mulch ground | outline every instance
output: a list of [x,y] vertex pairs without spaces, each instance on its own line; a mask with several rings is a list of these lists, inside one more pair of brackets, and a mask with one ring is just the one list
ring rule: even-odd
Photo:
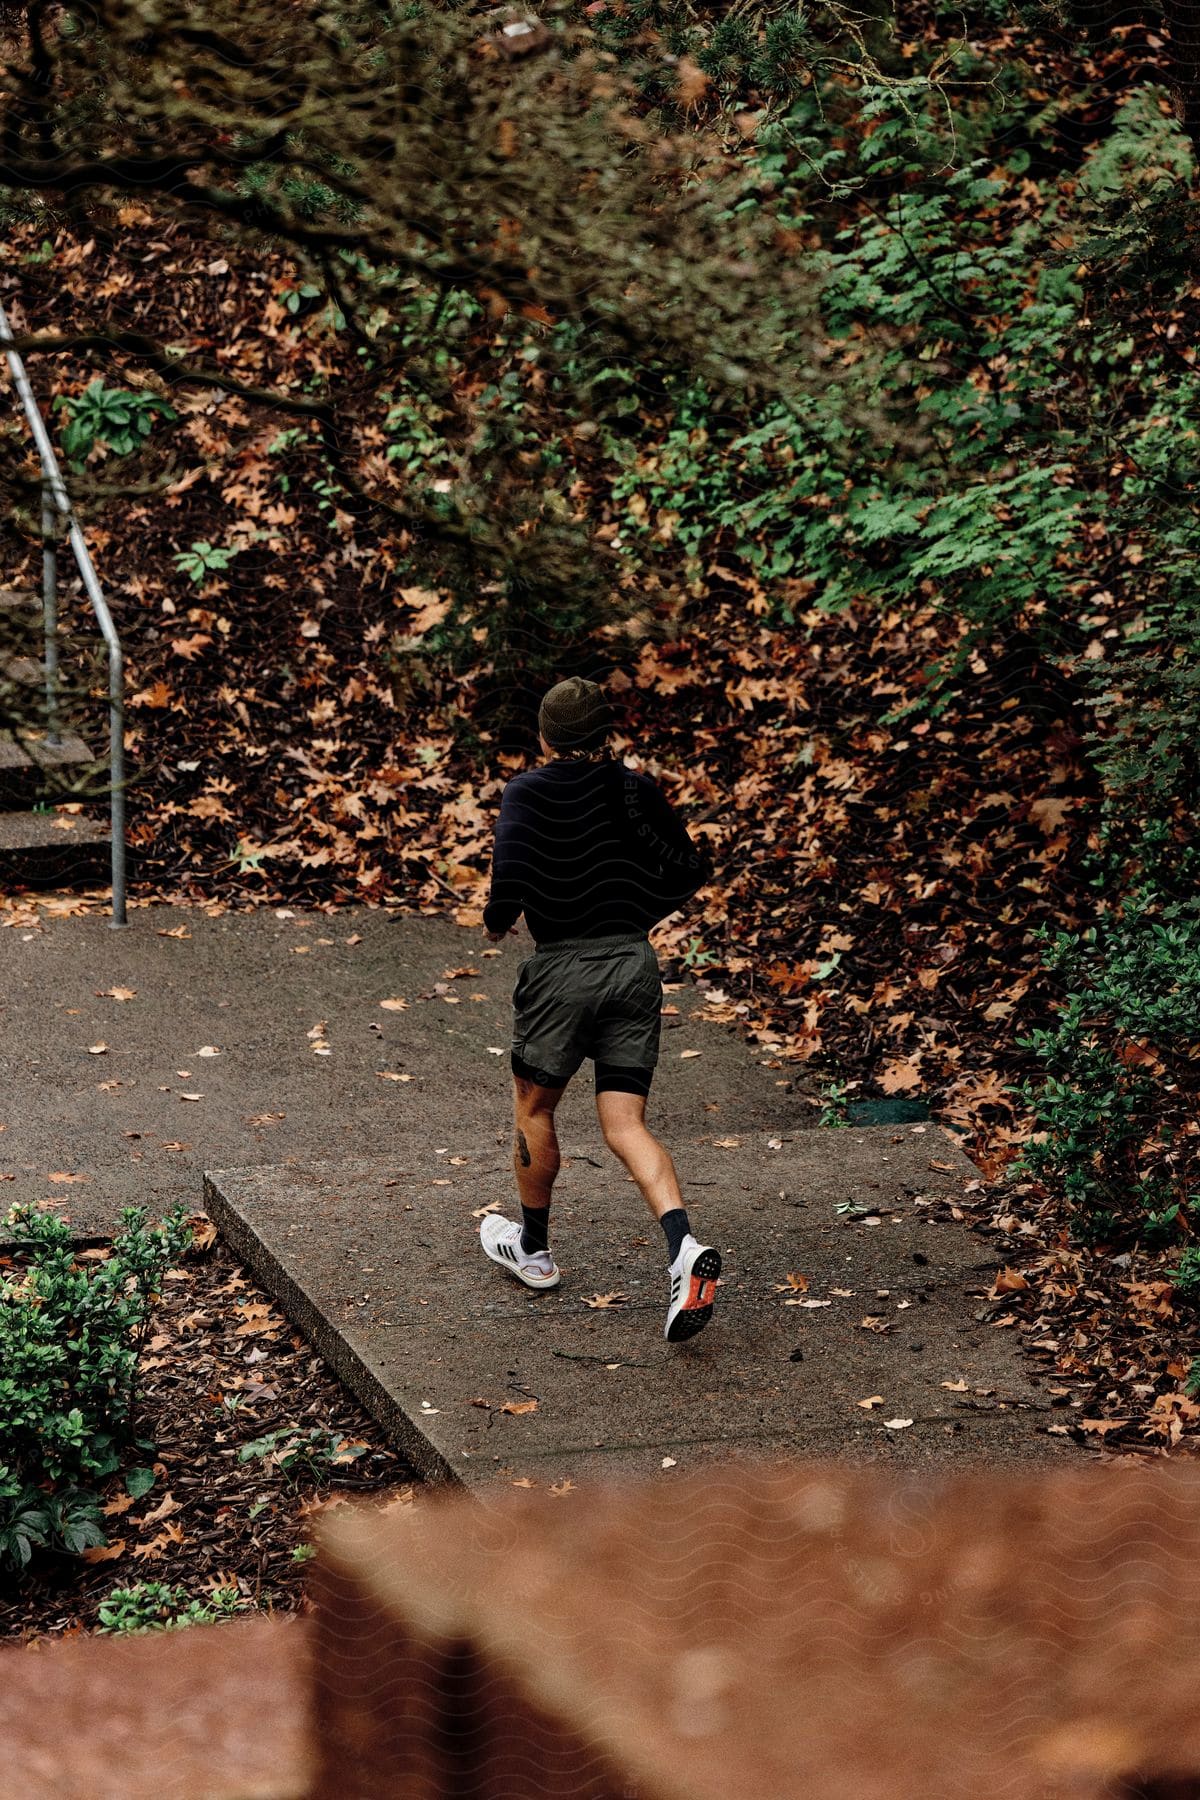
[[[214,1589],[237,1587],[239,1611],[289,1612],[304,1609],[305,1544],[322,1509],[352,1500],[374,1499],[387,1508],[412,1504],[415,1477],[372,1421],[219,1242],[207,1221],[197,1220],[197,1246],[166,1279],[143,1364],[142,1401],[136,1436],[154,1442],[155,1453],[132,1451],[129,1464],[154,1467],[155,1485],[134,1501],[121,1474],[104,1484],[108,1548],[88,1553],[87,1558],[43,1557],[15,1585],[8,1576],[0,1593],[0,1637],[23,1641],[96,1629],[100,1605],[113,1590],[145,1582],[168,1583],[205,1602]],[[319,1433],[314,1459],[288,1464],[288,1447],[315,1430]],[[245,1447],[277,1434],[273,1447],[242,1457]]]

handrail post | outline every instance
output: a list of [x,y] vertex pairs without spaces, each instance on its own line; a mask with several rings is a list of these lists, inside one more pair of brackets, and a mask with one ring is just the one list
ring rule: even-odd
[[124,744],[124,691],[123,656],[119,644],[110,648],[109,675],[111,819],[111,844],[112,928],[126,926],[126,798]]
[[45,694],[49,742],[55,746],[60,742],[59,665],[57,625],[57,556],[56,539],[58,523],[58,510],[49,480],[43,477],[41,520],[42,543]]
[[[22,358],[16,350],[5,309],[0,302],[0,346],[4,347],[8,365],[41,461],[45,494],[46,488],[61,519],[68,528],[69,542],[109,656],[112,908],[111,927],[126,927],[126,880],[123,652],[81,528],[75,517],[46,425],[33,393]],[[57,637],[52,641],[47,627],[47,675],[52,657],[57,677]],[[46,515],[43,509],[43,553],[45,559]],[[57,595],[57,572],[55,563],[54,582],[55,612]]]

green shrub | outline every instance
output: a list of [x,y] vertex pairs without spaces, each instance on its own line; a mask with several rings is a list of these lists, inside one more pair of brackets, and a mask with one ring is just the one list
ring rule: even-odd
[[66,411],[68,421],[61,440],[64,453],[73,463],[81,464],[97,443],[104,443],[114,455],[125,456],[141,446],[149,435],[156,417],[173,422],[178,416],[168,402],[153,393],[106,387],[101,376],[91,381],[81,395],[71,398],[60,396],[54,401],[55,409]]
[[242,1446],[239,1452],[239,1462],[246,1462],[256,1458],[276,1467],[290,1480],[320,1476],[332,1467],[350,1464],[366,1453],[366,1445],[319,1427],[312,1427],[305,1432],[295,1427],[282,1427]]
[[36,1549],[58,1549],[74,1554],[106,1542],[98,1497],[88,1490],[68,1485],[55,1493],[18,1477],[6,1467],[0,1466],[0,1568],[6,1564],[21,1568],[29,1563]]
[[205,541],[195,541],[188,550],[177,552],[174,557],[175,566],[197,586],[203,586],[211,574],[225,570],[239,553],[241,546],[216,547]]
[[84,1262],[75,1256],[67,1223],[26,1205],[12,1209],[7,1221],[18,1243],[12,1268],[0,1277],[0,1558],[21,1565],[38,1546],[73,1552],[104,1541],[91,1484],[115,1471],[132,1432],[138,1360],[162,1274],[190,1240],[186,1214],[181,1207],[156,1228],[146,1225],[144,1209],[126,1208],[107,1258]]
[[1192,1245],[1184,1250],[1176,1270],[1174,1283],[1177,1297],[1193,1304],[1200,1302],[1200,1247]]
[[1083,933],[1041,933],[1046,967],[1060,977],[1066,992],[1054,1025],[1017,1040],[1042,1063],[1041,1079],[1024,1083],[1021,1094],[1033,1113],[1037,1134],[1012,1172],[1056,1183],[1074,1212],[1080,1234],[1092,1238],[1134,1234],[1160,1241],[1188,1224],[1200,1207],[1200,1137],[1194,1131],[1200,1085],[1200,900],[1164,901],[1157,889],[1143,885]]
[[218,1587],[205,1600],[189,1599],[182,1586],[158,1582],[139,1582],[127,1587],[114,1588],[99,1606],[99,1632],[103,1634],[128,1634],[177,1629],[199,1624],[212,1624],[229,1617],[239,1608],[237,1587]]

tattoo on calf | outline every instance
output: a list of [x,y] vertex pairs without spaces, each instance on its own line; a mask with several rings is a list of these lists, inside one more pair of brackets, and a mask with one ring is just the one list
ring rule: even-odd
[[522,1166],[527,1168],[531,1166],[532,1159],[524,1133],[519,1128],[516,1132],[516,1141],[517,1153]]

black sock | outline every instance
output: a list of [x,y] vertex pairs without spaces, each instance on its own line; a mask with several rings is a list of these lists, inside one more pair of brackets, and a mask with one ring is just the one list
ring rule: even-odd
[[523,1227],[521,1237],[522,1249],[527,1255],[548,1249],[548,1228],[549,1208],[531,1209],[522,1204]]
[[667,1241],[669,1263],[673,1263],[677,1257],[684,1238],[689,1234],[690,1226],[687,1211],[681,1207],[670,1210],[660,1217],[659,1221],[664,1231]]

